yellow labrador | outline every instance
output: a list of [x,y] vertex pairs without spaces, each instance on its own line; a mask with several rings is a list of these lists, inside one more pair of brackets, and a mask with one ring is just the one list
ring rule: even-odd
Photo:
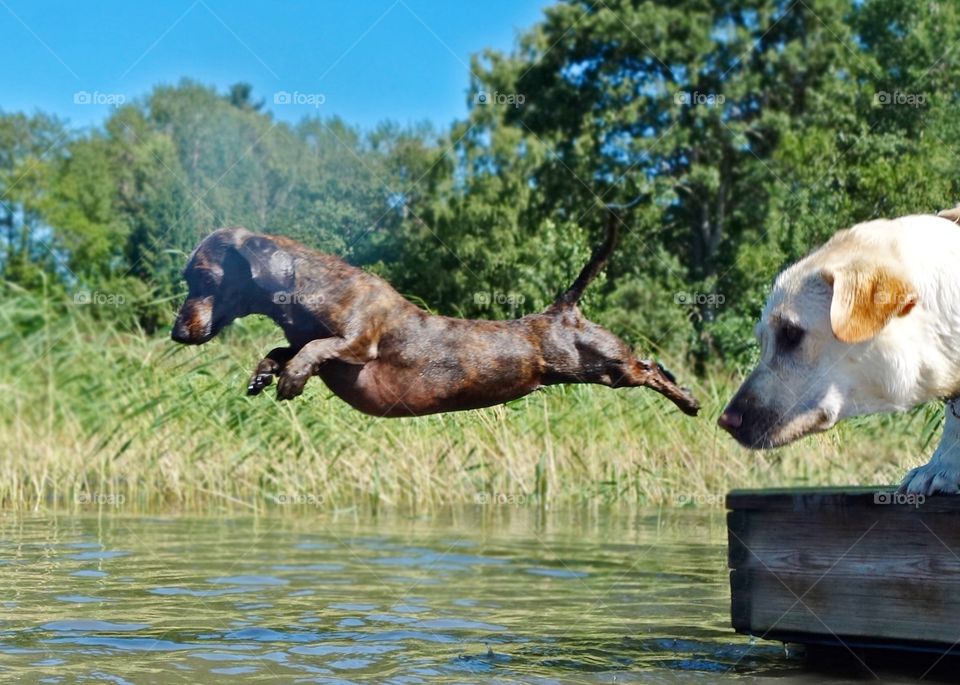
[[929,463],[909,472],[901,484],[901,491],[915,494],[960,493],[960,402],[953,402],[960,393],[960,225],[960,206],[933,216],[911,216],[863,223],[839,232],[823,246],[779,274],[755,332],[761,345],[761,360],[724,410],[718,424],[743,445],[757,450],[781,446],[809,434],[826,430],[845,418],[873,413],[901,411],[938,398],[947,401],[945,434]]

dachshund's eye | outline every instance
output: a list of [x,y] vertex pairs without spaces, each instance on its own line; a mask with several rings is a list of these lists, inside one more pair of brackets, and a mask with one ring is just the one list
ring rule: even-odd
[[217,277],[207,269],[195,269],[192,274],[192,283],[188,280],[188,284],[195,286],[200,291],[205,292],[215,290],[218,286]]
[[780,327],[777,333],[777,344],[780,349],[785,352],[790,352],[799,347],[805,337],[806,331],[798,326],[791,324],[787,324]]

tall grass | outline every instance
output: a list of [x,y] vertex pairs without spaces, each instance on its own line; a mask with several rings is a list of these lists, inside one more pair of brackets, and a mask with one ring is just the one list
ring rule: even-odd
[[714,426],[715,417],[735,387],[735,378],[718,375],[699,381],[681,372],[705,405],[700,419],[688,419],[652,391],[575,386],[549,388],[502,407],[412,419],[377,419],[358,413],[332,395],[318,379],[311,380],[304,395],[293,402],[277,403],[271,389],[255,399],[243,394],[249,371],[264,352],[282,341],[271,323],[249,319],[238,322],[217,339],[199,348],[176,345],[166,337],[121,330],[96,318],[96,305],[74,306],[17,292],[0,303],[0,504],[18,508],[98,506],[263,509],[282,504],[328,508],[395,506],[425,508],[445,503],[517,504],[608,503],[722,505],[722,495],[731,487],[895,482],[909,465],[919,463],[936,422],[924,413],[866,419],[773,453],[753,453],[740,449]]

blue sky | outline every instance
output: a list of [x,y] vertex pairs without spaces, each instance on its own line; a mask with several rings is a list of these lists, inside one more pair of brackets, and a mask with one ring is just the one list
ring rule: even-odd
[[[77,126],[97,125],[108,115],[111,100],[140,98],[157,83],[175,83],[185,76],[223,89],[241,80],[253,84],[255,99],[267,98],[267,106],[280,119],[295,121],[305,114],[336,115],[367,128],[386,118],[404,123],[428,119],[443,127],[467,112],[470,56],[487,47],[510,50],[517,35],[538,21],[550,0],[362,0],[316,1],[176,0],[159,2],[0,0],[0,56],[5,66],[0,72],[0,111],[53,112]],[[274,93],[300,93],[299,104],[274,105]]]

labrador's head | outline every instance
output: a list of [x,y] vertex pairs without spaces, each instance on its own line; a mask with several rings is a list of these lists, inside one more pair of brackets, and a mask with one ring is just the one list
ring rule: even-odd
[[910,318],[919,297],[893,251],[871,232],[869,223],[839,233],[818,251],[782,272],[776,281],[755,332],[761,348],[759,362],[723,412],[718,423],[745,447],[760,449],[781,446],[809,434],[829,429],[841,419],[856,415],[905,409],[910,405],[914,375],[904,351],[908,350],[915,317]]

